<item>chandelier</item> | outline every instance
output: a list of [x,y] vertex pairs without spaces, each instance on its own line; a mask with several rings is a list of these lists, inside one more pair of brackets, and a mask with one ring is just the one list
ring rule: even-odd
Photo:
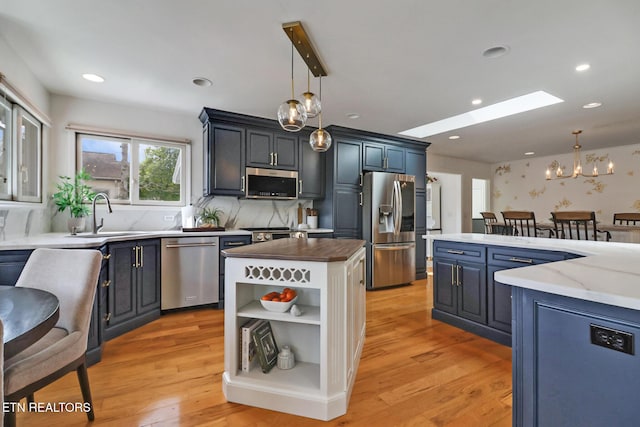
[[[582,133],[582,130],[576,130],[571,133],[575,136],[575,143],[573,147],[574,157],[572,173],[565,175],[563,169],[556,160],[546,170],[546,180],[565,178],[577,178],[578,176],[587,177],[596,177],[600,175],[597,166],[597,162],[609,158],[607,157],[599,158],[595,157],[590,159],[588,157],[586,162],[593,161],[594,166],[591,174],[587,173],[584,173],[581,161],[581,153],[580,151],[582,147],[579,143],[578,139],[578,135]],[[606,170],[608,171],[603,175],[610,175],[614,174],[613,163],[610,159]],[[555,173],[551,172],[555,169]]]

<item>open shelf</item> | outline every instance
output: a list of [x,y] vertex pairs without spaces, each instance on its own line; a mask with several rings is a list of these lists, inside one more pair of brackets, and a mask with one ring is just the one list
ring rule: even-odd
[[237,309],[237,316],[241,317],[265,319],[268,320],[284,321],[294,323],[302,323],[307,324],[320,325],[320,307],[316,306],[296,304],[303,313],[299,316],[294,316],[289,311],[282,313],[269,311],[263,308],[259,301],[253,301]]
[[249,380],[255,384],[285,389],[291,391],[295,390],[304,393],[312,392],[317,393],[320,389],[320,364],[302,362],[296,362],[296,365],[291,370],[281,370],[276,366],[268,373],[264,374],[258,365],[249,372],[238,371],[237,377],[240,381]]

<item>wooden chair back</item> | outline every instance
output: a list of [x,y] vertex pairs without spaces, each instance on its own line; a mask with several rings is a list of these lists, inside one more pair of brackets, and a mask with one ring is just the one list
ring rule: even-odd
[[[583,240],[598,240],[598,236],[599,230],[597,230],[595,212],[591,211],[567,211],[563,212],[551,212],[554,224],[555,232],[557,238]],[[609,241],[610,235],[606,232],[606,241]]]
[[483,217],[485,229],[485,234],[493,234],[497,231],[495,227],[494,226],[497,222],[497,218],[494,212],[481,212],[482,217]]
[[634,212],[632,213],[614,213],[613,220],[613,224],[626,225],[636,225],[637,222],[640,222],[640,213]]
[[537,237],[536,229],[537,229],[534,211],[503,211],[501,213],[503,217],[507,234],[532,237]]

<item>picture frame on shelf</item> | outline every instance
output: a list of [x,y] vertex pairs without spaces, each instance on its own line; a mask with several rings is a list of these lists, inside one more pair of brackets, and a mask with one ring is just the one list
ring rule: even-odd
[[263,373],[268,373],[277,363],[277,359],[279,351],[277,345],[270,323],[266,321],[252,331],[252,338],[254,342],[256,351]]

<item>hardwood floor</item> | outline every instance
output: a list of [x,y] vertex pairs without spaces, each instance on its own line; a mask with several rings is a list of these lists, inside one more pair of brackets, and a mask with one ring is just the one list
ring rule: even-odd
[[[169,314],[154,322],[106,343],[102,362],[89,368],[96,418],[91,424],[83,413],[18,413],[17,422],[20,427],[35,426],[292,426],[511,426],[511,352],[509,348],[431,319],[432,291],[430,282],[423,280],[409,286],[367,292],[367,336],[347,415],[325,422],[226,402],[221,389],[221,377],[223,370],[223,311],[209,309]],[[82,398],[75,374],[70,374],[35,394],[36,402],[78,402]]]

